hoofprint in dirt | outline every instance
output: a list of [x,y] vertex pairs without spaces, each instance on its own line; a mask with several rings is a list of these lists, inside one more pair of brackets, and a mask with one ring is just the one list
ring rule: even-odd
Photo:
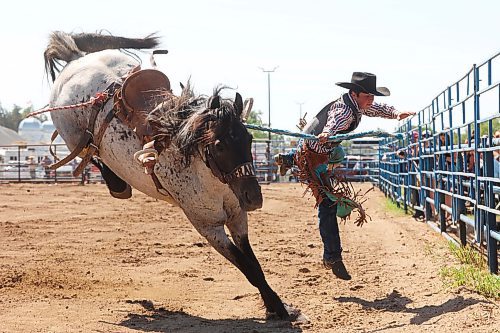
[[[464,289],[452,290],[444,288],[439,278],[439,268],[454,261],[448,253],[446,241],[424,224],[405,216],[392,216],[385,209],[385,199],[379,190],[370,192],[366,207],[373,220],[360,228],[348,222],[341,225],[345,264],[354,278],[347,282],[337,279],[321,265],[322,248],[313,199],[302,196],[303,188],[297,184],[275,184],[263,187],[264,208],[250,213],[250,240],[272,286],[288,302],[301,309],[310,319],[310,324],[296,325],[280,321],[267,321],[259,294],[234,267],[212,249],[188,222],[181,210],[136,192],[131,200],[121,201],[110,197],[104,185],[57,185],[1,184],[0,189],[0,332],[351,332],[500,332],[499,305]],[[368,189],[369,184],[356,184],[356,188]]]

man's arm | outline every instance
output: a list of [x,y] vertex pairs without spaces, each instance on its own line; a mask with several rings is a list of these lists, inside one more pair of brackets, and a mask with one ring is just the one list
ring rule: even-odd
[[379,117],[391,119],[397,119],[397,117],[399,113],[395,108],[395,107],[388,105],[384,103],[373,103],[371,107],[367,109],[361,109],[360,112],[364,115],[371,117]]
[[372,117],[380,117],[384,118],[402,120],[406,118],[415,114],[415,112],[411,111],[405,111],[399,112],[392,106],[382,103],[373,103],[369,109],[359,110],[364,115]]

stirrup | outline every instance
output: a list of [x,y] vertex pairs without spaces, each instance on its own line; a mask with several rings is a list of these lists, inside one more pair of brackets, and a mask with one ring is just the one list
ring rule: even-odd
[[137,151],[134,155],[134,160],[144,167],[144,171],[146,174],[150,174],[153,172],[154,166],[155,165],[158,158],[158,152],[153,148],[146,148],[139,151]]

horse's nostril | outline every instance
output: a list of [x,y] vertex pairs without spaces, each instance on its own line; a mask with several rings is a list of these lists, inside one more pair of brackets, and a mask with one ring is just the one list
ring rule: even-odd
[[262,197],[260,193],[256,193],[251,191],[245,191],[244,194],[244,198],[247,204],[254,205],[261,205],[262,199]]

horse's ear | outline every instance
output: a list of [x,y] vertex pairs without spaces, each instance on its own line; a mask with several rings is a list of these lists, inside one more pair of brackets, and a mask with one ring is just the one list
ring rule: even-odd
[[215,96],[210,97],[207,103],[209,109],[216,109],[220,108],[220,96],[217,95]]
[[185,88],[184,84],[181,82],[179,82],[181,89],[182,90],[186,89]]
[[242,96],[238,93],[236,93],[235,99],[233,104],[235,109],[238,116],[240,116],[243,110],[243,103]]

